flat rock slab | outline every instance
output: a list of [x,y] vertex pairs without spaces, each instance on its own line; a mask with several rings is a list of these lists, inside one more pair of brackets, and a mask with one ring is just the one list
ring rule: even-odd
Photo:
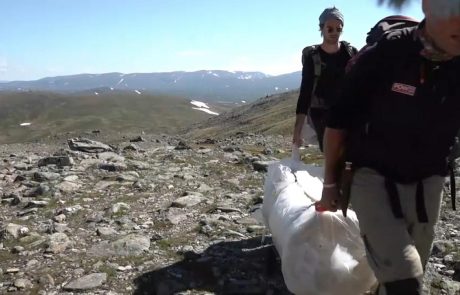
[[100,257],[117,256],[135,256],[140,255],[144,253],[149,250],[150,246],[150,238],[145,236],[135,234],[131,234],[116,240],[112,242],[108,241],[104,241],[92,247],[88,252],[89,255],[94,256]]
[[91,289],[99,287],[104,283],[107,281],[107,274],[105,273],[94,273],[82,277],[71,282],[65,286],[64,285],[64,290],[69,291],[82,291]]
[[204,198],[197,195],[188,195],[179,198],[172,202],[172,207],[177,207],[181,208],[192,207],[199,204],[204,201]]

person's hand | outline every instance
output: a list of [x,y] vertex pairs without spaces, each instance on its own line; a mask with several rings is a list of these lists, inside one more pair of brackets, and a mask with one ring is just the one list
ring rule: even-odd
[[322,212],[323,211],[330,211],[335,212],[340,208],[341,200],[342,197],[338,187],[336,185],[330,186],[332,185],[325,185],[325,187],[323,187],[322,196],[321,200],[317,203],[317,208],[320,208]]

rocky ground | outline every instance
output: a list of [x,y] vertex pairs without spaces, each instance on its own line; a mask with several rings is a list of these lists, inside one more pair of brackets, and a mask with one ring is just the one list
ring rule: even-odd
[[[82,140],[55,143],[0,146],[0,294],[6,294],[285,294],[289,294],[283,282],[279,262],[274,255],[269,235],[264,238],[266,231],[253,217],[262,203],[265,170],[269,162],[289,155],[289,138],[241,133],[226,140],[207,139],[191,141],[169,136],[155,136],[131,137],[109,142],[99,139],[99,143]],[[445,204],[427,275],[427,294],[460,294],[460,217]],[[305,161],[321,161],[316,148],[303,150]]]

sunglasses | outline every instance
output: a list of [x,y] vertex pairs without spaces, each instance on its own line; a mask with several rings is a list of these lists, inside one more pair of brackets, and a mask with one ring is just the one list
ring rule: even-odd
[[343,28],[339,27],[334,28],[332,27],[328,27],[326,28],[328,33],[333,33],[334,31],[338,33],[341,33],[343,30]]

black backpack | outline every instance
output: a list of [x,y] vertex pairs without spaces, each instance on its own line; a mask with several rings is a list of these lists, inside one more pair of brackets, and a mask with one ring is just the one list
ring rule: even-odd
[[[420,23],[416,20],[406,16],[398,15],[394,15],[382,19],[375,24],[367,34],[366,44],[355,56],[351,58],[347,65],[346,71],[349,71],[361,54],[366,51],[366,49],[377,43],[385,34],[394,30],[413,27]],[[456,159],[460,157],[460,130],[456,138],[455,143],[452,147],[448,160],[448,166],[450,177],[450,189],[452,201],[452,206],[453,210],[456,210],[456,183],[455,181]]]
[[[318,48],[319,50],[320,45],[309,46],[304,48],[302,52],[302,65],[305,66],[308,58],[311,57],[313,61],[314,71],[314,78],[312,91],[312,95],[311,106],[318,107],[324,107],[324,101],[315,95],[318,82],[320,76],[322,71],[322,63],[320,54]],[[341,45],[344,46],[350,58],[354,57],[356,53],[356,49],[347,42],[345,41],[340,41]]]
[[401,15],[393,15],[384,18],[378,21],[370,30],[367,34],[366,40],[366,44],[355,56],[351,58],[347,65],[347,72],[365,50],[378,42],[382,38],[384,34],[393,30],[401,29],[406,28],[413,27],[419,24],[419,22],[413,18]]

